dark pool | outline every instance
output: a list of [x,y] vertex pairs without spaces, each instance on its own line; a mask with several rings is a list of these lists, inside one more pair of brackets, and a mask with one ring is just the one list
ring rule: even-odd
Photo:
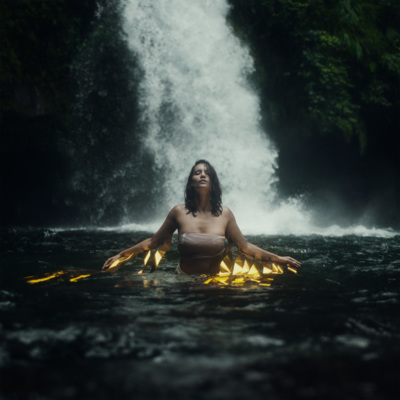
[[[251,242],[275,253],[292,256],[302,261],[303,266],[297,275],[287,273],[277,276],[270,287],[253,285],[238,287],[204,285],[201,278],[176,276],[174,270],[178,262],[178,253],[174,244],[154,274],[137,275],[143,259],[139,257],[116,273],[97,273],[105,259],[149,235],[145,232],[127,233],[81,230],[60,231],[50,230],[21,229],[2,231],[0,310],[1,320],[0,331],[1,399],[8,399],[244,399],[336,399],[351,400],[399,398],[400,331],[399,324],[400,238],[296,236],[247,236]],[[28,276],[42,277],[63,270],[65,275],[35,284],[28,284],[24,278]],[[68,281],[74,273],[90,275],[75,282]]]

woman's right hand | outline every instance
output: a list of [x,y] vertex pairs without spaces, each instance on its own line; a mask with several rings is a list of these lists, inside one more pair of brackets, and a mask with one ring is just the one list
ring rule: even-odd
[[[104,264],[101,270],[102,272],[109,270],[112,265],[118,260],[122,257],[121,254],[118,254],[114,256],[109,258]],[[122,259],[120,263],[118,263],[112,267],[112,270],[116,270],[119,269],[122,265],[123,264]]]

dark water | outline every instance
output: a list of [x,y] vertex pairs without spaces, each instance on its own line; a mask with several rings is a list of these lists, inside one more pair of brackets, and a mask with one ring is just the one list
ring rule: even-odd
[[[400,237],[386,239],[351,236],[343,237],[247,237],[250,241],[273,252],[295,256],[304,263],[298,275],[286,274],[276,277],[271,287],[259,286],[232,288],[205,285],[197,278],[176,276],[173,272],[178,261],[176,245],[170,250],[155,273],[140,276],[135,273],[142,267],[140,257],[116,273],[97,273],[105,258],[143,238],[149,234],[88,231],[63,231],[18,230],[2,233],[0,310],[1,320],[1,398],[8,399],[347,399],[397,399],[399,395],[399,321]],[[73,283],[62,277],[33,285],[26,283],[23,277],[60,271],[81,270],[91,276]]]

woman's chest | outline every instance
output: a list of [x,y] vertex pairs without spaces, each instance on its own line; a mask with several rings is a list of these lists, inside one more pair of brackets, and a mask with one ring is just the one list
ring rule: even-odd
[[197,213],[195,217],[191,214],[184,214],[179,216],[178,221],[179,229],[179,233],[195,232],[204,233],[214,234],[223,236],[225,235],[226,227],[227,223],[225,219],[222,215],[218,216],[218,217],[211,214],[207,215]]

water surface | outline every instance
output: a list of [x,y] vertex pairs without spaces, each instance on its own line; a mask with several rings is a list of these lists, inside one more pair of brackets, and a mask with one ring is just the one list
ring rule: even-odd
[[[302,261],[303,266],[297,275],[287,273],[276,277],[271,287],[251,286],[239,288],[204,285],[199,277],[183,277],[173,274],[178,258],[176,239],[155,273],[137,275],[143,264],[140,256],[116,273],[97,273],[105,259],[149,235],[145,232],[125,233],[81,230],[69,231],[24,230],[2,231],[0,311],[1,315],[1,392],[4,399],[240,399],[244,397],[254,399],[397,399],[399,392],[399,306],[400,238],[296,236],[247,236],[251,242],[275,253],[292,256]],[[76,282],[69,282],[65,277],[31,285],[23,279],[27,276],[43,276],[47,273],[68,270],[91,275]]]

